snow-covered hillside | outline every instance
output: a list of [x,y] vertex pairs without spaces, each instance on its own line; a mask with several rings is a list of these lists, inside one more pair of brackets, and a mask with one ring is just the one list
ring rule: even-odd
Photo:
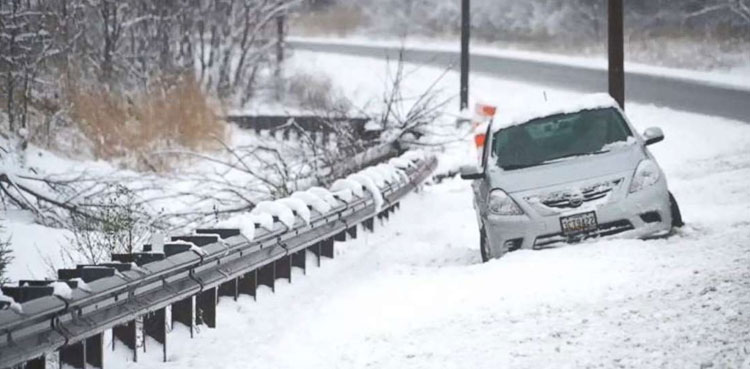
[[[486,264],[480,264],[477,233],[469,183],[454,179],[430,186],[404,200],[401,209],[384,228],[337,247],[337,257],[302,277],[297,269],[293,286],[281,282],[274,295],[264,287],[256,303],[248,298],[220,301],[217,330],[201,330],[193,341],[184,327],[176,326],[170,338],[169,363],[161,364],[159,350],[151,350],[139,364],[127,363],[126,352],[107,353],[122,359],[109,365],[120,368],[433,368],[582,368],[586,367],[661,368],[750,368],[750,164],[750,124],[672,111],[652,106],[629,105],[628,114],[640,130],[653,125],[662,127],[668,140],[653,147],[689,224],[674,237],[658,240],[603,240],[542,251],[520,251]],[[294,63],[328,74],[363,102],[384,83],[385,63],[374,60],[297,52]],[[543,88],[474,76],[474,98],[498,102],[500,114],[511,109],[529,109],[544,103]],[[471,158],[458,142],[441,156],[443,171]],[[432,68],[411,69],[410,89],[424,87],[442,72]],[[459,79],[450,72],[440,84],[450,95]],[[576,94],[545,90],[550,99],[572,99]]]

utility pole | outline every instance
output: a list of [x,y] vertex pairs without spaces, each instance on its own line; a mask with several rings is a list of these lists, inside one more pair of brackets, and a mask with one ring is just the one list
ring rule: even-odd
[[470,44],[470,0],[462,0],[462,13],[461,36],[461,75],[460,98],[460,106],[461,110],[468,109],[469,101],[469,80],[470,58],[469,48]]
[[623,110],[625,107],[625,85],[624,62],[624,33],[623,35],[624,21],[623,0],[608,0],[608,8],[609,18],[608,22],[609,74],[609,93],[618,103]]
[[280,77],[281,73],[282,65],[284,61],[285,25],[285,15],[280,15],[276,17],[276,31],[277,35],[276,50],[276,68],[275,73],[276,77]]
[[282,96],[282,69],[285,56],[284,54],[285,40],[285,15],[280,15],[276,17],[276,32],[277,36],[276,49],[276,66],[274,72],[275,94],[277,100],[280,100]]

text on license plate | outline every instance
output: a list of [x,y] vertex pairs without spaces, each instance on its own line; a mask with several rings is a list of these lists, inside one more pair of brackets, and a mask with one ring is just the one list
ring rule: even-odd
[[594,231],[598,229],[598,224],[596,214],[595,212],[589,212],[560,218],[561,227],[562,227],[563,234],[568,235],[577,234]]

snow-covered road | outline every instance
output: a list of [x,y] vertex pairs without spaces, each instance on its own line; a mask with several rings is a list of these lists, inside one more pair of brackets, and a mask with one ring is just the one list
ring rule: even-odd
[[[182,326],[172,336],[170,367],[220,368],[272,367],[277,368],[518,368],[567,367],[698,368],[709,363],[719,368],[746,368],[750,363],[750,251],[748,225],[722,230],[695,223],[679,235],[668,240],[644,241],[608,240],[542,251],[521,251],[487,264],[480,264],[469,186],[457,179],[410,196],[385,228],[339,247],[336,261],[326,261],[323,268],[310,270],[308,277],[296,276],[293,286],[282,282],[275,295],[264,289],[257,304],[246,297],[235,303],[225,299],[219,306],[219,330],[204,330],[192,342]],[[157,368],[158,355],[147,359]]]
[[[219,305],[218,330],[202,330],[193,341],[180,325],[170,336],[170,363],[159,364],[159,352],[149,352],[140,364],[125,363],[126,352],[114,352],[124,360],[111,362],[111,367],[146,368],[540,368],[750,368],[750,125],[644,105],[629,105],[628,113],[639,130],[656,124],[664,129],[668,140],[653,148],[683,209],[688,226],[673,238],[652,241],[606,240],[542,251],[520,251],[484,265],[479,262],[478,239],[469,184],[456,179],[430,186],[406,199],[387,227],[337,247],[337,258],[303,277],[296,271],[294,284],[279,283],[275,294],[262,289],[257,303],[245,297],[237,303],[223,299]],[[345,57],[298,53],[293,62],[329,75],[345,86],[346,94],[366,100],[363,91],[382,91],[385,69],[382,61]],[[501,110],[543,102],[543,89],[550,98],[571,98],[576,94],[476,76],[472,81],[476,98],[499,101]],[[426,68],[410,73],[423,87],[442,71]],[[449,74],[443,84],[451,91],[457,83],[457,76]],[[443,155],[443,166],[451,166],[456,158]]]

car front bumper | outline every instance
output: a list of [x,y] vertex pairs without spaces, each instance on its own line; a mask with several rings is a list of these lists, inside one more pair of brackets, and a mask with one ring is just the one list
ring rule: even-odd
[[[594,238],[616,236],[620,238],[646,238],[669,233],[672,223],[668,191],[663,175],[659,182],[636,193],[629,193],[625,190],[605,203],[557,212],[553,214],[535,211],[534,207],[522,201],[516,195],[515,200],[523,207],[525,216],[508,216],[488,215],[485,219],[484,226],[492,255],[496,257],[517,249],[543,249]],[[597,214],[598,230],[575,236],[565,236],[559,218],[592,211]]]

